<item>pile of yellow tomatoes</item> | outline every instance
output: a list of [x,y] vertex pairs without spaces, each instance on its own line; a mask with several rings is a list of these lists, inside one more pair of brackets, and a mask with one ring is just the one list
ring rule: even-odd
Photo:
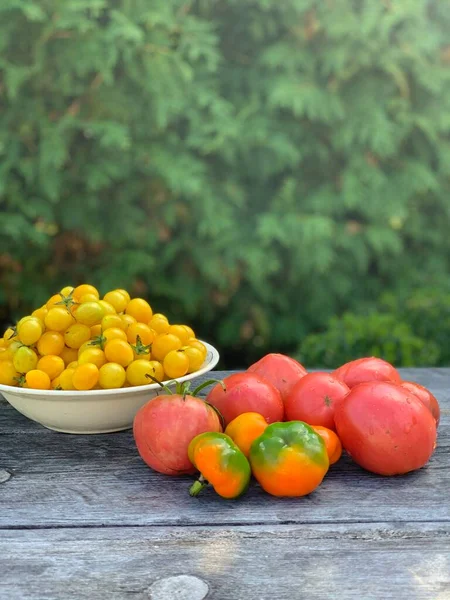
[[165,315],[153,312],[148,302],[141,298],[131,298],[127,290],[117,289],[108,292],[101,299],[97,289],[88,283],[74,287],[65,287],[29,316],[24,317],[13,327],[8,328],[0,340],[0,384],[38,389],[75,390],[109,389],[145,385],[181,377],[199,370],[206,359],[206,347],[197,338],[189,325],[171,324]]

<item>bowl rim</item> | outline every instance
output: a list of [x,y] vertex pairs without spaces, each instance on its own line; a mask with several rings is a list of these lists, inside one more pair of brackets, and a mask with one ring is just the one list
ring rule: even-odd
[[[161,386],[157,383],[140,386],[132,386],[124,388],[99,389],[82,391],[78,390],[44,390],[29,388],[23,388],[16,386],[11,386],[0,384],[0,393],[6,397],[8,395],[45,397],[49,399],[75,398],[104,397],[127,395],[134,393],[140,393],[149,391],[162,390]],[[188,374],[182,377],[161,382],[166,385],[174,383],[182,383],[196,378],[212,370],[217,364],[220,358],[219,353],[215,347],[203,340],[199,340],[204,344],[207,350],[206,361],[201,369],[193,373]]]

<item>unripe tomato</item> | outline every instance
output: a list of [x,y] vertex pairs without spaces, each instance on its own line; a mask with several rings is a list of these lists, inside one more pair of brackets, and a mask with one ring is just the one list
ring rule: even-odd
[[24,344],[28,346],[35,344],[39,339],[43,332],[43,328],[41,323],[39,319],[35,317],[30,317],[23,321],[19,324],[17,334],[20,341]]

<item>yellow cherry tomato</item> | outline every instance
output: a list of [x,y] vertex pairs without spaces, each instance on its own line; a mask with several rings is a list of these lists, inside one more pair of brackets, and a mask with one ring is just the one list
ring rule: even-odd
[[75,348],[70,348],[66,346],[65,345],[62,351],[61,350],[60,356],[63,360],[65,364],[66,365],[67,365],[72,362],[77,360],[79,351]]
[[163,334],[168,332],[170,325],[168,320],[166,316],[160,313],[155,313],[152,317],[148,324],[150,328],[154,330],[158,334]]
[[124,331],[127,331],[128,327],[132,324],[137,322],[135,318],[130,315],[124,314],[120,314],[122,315],[119,315],[121,319],[123,324],[122,329],[124,329]]
[[164,358],[169,352],[173,350],[177,350],[181,348],[182,344],[178,337],[171,334],[162,334],[156,336],[152,344],[152,356],[161,363],[164,359]]
[[204,360],[205,359],[207,354],[207,350],[204,344],[197,339],[193,338],[188,340],[187,345],[196,348],[201,351],[204,356]]
[[134,359],[134,355],[133,350],[126,340],[118,339],[112,339],[106,343],[104,351],[106,358],[108,362],[115,362],[123,366],[123,367],[127,367]]
[[25,379],[28,387],[35,389],[48,390],[51,386],[51,380],[48,374],[42,370],[34,369],[27,372]]
[[131,386],[140,386],[155,383],[152,379],[152,377],[161,382],[164,375],[164,373],[161,365],[155,361],[150,361],[138,359],[130,363],[126,371],[126,379]]
[[68,328],[64,334],[64,339],[65,343],[68,347],[77,349],[86,341],[90,340],[91,334],[91,330],[87,325],[79,323],[75,323]]
[[61,332],[66,330],[71,325],[75,322],[74,317],[68,312],[66,308],[62,307],[55,306],[48,311],[46,316],[44,320],[45,325],[48,330],[57,331]]
[[72,286],[66,286],[60,290],[60,294],[61,294],[65,297],[70,296],[74,291],[74,287]]
[[12,327],[8,327],[4,333],[3,338],[5,345],[8,346],[14,341],[17,340],[17,336],[15,331]]
[[78,361],[76,360],[74,361],[73,361],[67,365],[67,369],[76,369],[78,366]]
[[135,298],[130,300],[126,308],[126,313],[134,317],[138,321],[146,324],[152,319],[153,313],[151,307],[147,301],[141,298]]
[[20,376],[15,367],[14,366],[13,361],[8,360],[6,361],[0,361],[0,384],[11,386],[17,385],[17,380]]
[[41,323],[39,319],[35,317],[30,317],[19,324],[17,334],[20,341],[27,346],[35,344],[39,339],[43,332],[43,328]]
[[124,322],[118,314],[107,314],[102,318],[101,325],[101,329],[104,330],[111,328],[117,328],[125,330],[126,327]]
[[152,343],[155,338],[156,334],[149,326],[141,322],[136,322],[129,326],[126,333],[128,342],[132,344],[136,344],[138,336],[139,337],[143,345],[148,345]]
[[114,339],[118,339],[126,341],[127,340],[127,336],[124,330],[122,329],[113,327],[108,329],[104,330],[102,334],[102,338],[104,338],[103,343],[106,343]]
[[65,368],[65,364],[63,359],[59,356],[53,355],[47,355],[40,358],[37,364],[37,370],[45,372],[49,376],[50,380],[52,380],[59,376]]
[[184,350],[180,349],[171,351],[164,357],[163,364],[163,368],[166,375],[170,378],[177,378],[182,377],[187,374],[189,367],[189,360]]
[[108,362],[102,366],[99,370],[99,384],[101,388],[106,389],[112,389],[121,388],[124,384],[126,380],[126,372],[123,366],[117,363],[112,362]]
[[129,302],[129,296],[127,297],[122,291],[118,290],[114,290],[109,292],[104,296],[103,300],[107,302],[112,305],[117,313],[124,312]]
[[190,346],[184,346],[183,349],[189,361],[189,366],[188,373],[192,373],[198,371],[202,366],[204,362],[205,358],[202,352],[197,348]]
[[90,293],[82,295],[79,299],[79,303],[81,304],[89,302],[96,302],[100,299],[94,294]]
[[187,340],[192,339],[196,337],[194,331],[191,327],[187,325],[183,325],[183,326],[187,331],[189,336]]
[[[158,382],[162,382],[164,378],[164,370],[162,364],[158,361],[154,360],[150,360],[152,361],[149,361],[154,371],[154,377]],[[153,383],[155,382],[151,382],[149,383]]]
[[0,348],[0,361],[12,361],[13,359],[14,353],[9,347],[7,348],[4,347]]
[[66,368],[61,374],[59,377],[60,381],[60,386],[62,390],[75,390],[75,388],[73,382],[73,375],[76,369]]
[[46,308],[49,310],[54,307],[60,304],[63,298],[63,296],[59,293],[54,295],[48,300],[46,304]]
[[169,326],[168,333],[174,335],[179,338],[182,344],[185,345],[190,337],[190,335],[188,331],[185,327],[184,325],[174,324],[176,325],[173,325]]
[[64,348],[64,338],[61,333],[53,331],[46,331],[37,342],[37,348],[40,355],[60,355]]
[[35,310],[31,313],[31,316],[38,318],[41,322],[45,322],[45,318],[48,312],[48,310],[46,306],[45,305]]
[[36,353],[30,348],[26,346],[22,346],[14,353],[13,362],[15,368],[18,372],[23,374],[35,369],[38,361],[38,357]]
[[77,357],[73,360],[78,360],[78,358],[81,354],[81,353],[90,348],[97,347],[99,346],[97,345],[92,343],[92,340],[88,340],[81,345],[77,352]]
[[99,304],[103,307],[104,310],[104,314],[116,314],[116,312],[113,306],[109,303],[104,300],[99,300]]
[[101,324],[97,324],[91,327],[91,337],[97,337],[101,335],[102,331],[102,326]]
[[93,286],[88,284],[82,284],[78,286],[73,290],[73,297],[78,303],[80,300],[80,298],[86,294],[93,294],[96,298],[98,301],[99,297],[99,293],[97,289]]
[[106,360],[104,352],[100,348],[96,347],[92,347],[83,351],[79,356],[78,360],[78,364],[81,365],[88,363],[95,364],[99,368],[105,364]]
[[127,290],[119,288],[120,289],[113,290],[116,292],[120,292],[126,297],[127,301],[127,303],[129,302],[131,298],[129,292]]
[[75,389],[80,390],[91,390],[97,383],[99,379],[99,369],[95,364],[91,363],[87,363],[78,366],[75,370],[73,374],[73,379],[72,379]]
[[97,301],[95,302],[86,302],[79,305],[73,313],[75,318],[77,322],[90,327],[99,323],[100,323],[105,313],[103,306]]
[[55,390],[58,389],[62,389],[61,387],[60,380],[60,376],[57,377],[51,381],[51,388]]

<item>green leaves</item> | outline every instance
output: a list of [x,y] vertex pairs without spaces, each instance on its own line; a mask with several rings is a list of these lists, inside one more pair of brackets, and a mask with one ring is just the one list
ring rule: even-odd
[[[43,300],[69,279],[91,281],[101,288],[126,287],[148,296],[155,308],[180,321],[190,318],[199,333],[236,357],[232,366],[244,366],[266,349],[294,350],[305,335],[323,330],[332,316],[376,307],[376,299],[387,289],[408,294],[411,287],[442,279],[449,271],[450,123],[450,14],[447,0],[384,2],[341,0],[255,0],[249,1],[121,0],[3,0],[0,9],[0,279],[3,315],[15,310],[15,318]],[[398,330],[392,348],[384,335],[380,349],[394,353],[399,360],[420,359],[420,350],[410,331]],[[375,327],[386,327],[375,319],[366,334],[375,339]]]

